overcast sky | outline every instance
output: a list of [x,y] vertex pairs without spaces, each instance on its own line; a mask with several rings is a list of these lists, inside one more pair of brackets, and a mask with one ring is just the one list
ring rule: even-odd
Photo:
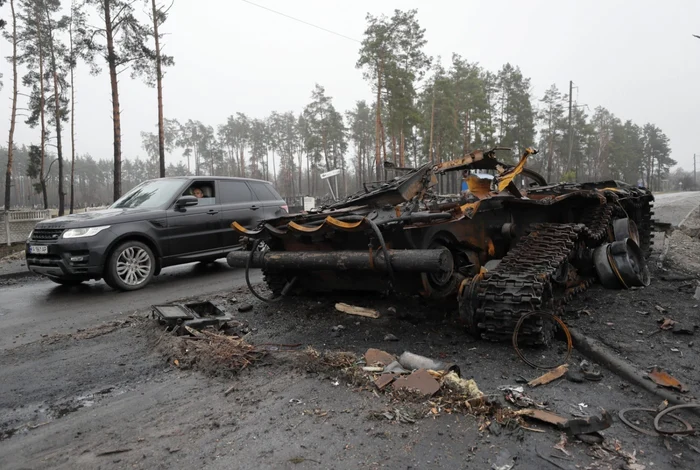
[[[683,167],[692,171],[693,153],[700,153],[700,41],[690,34],[700,34],[700,2],[696,0],[585,0],[420,1],[252,0],[255,2],[361,41],[367,13],[390,15],[395,8],[417,8],[420,24],[426,29],[427,53],[448,63],[453,52],[496,72],[506,61],[518,66],[531,81],[534,104],[552,83],[565,93],[570,79],[574,81],[577,100],[591,109],[602,104],[622,120],[657,124],[670,138],[673,158]],[[215,127],[236,111],[263,118],[273,111],[302,111],[316,82],[324,86],[338,110],[346,111],[359,99],[372,100],[371,89],[355,66],[359,44],[283,17],[239,0],[176,0],[166,25],[165,52],[174,56],[176,65],[168,71],[164,81],[164,111],[167,118],[199,120]],[[77,153],[89,153],[96,158],[112,158],[112,133],[109,77],[106,71],[93,78],[84,66],[77,75]],[[123,73],[120,82],[123,154],[127,158],[142,156],[140,130],[157,130],[156,92]],[[7,104],[0,116],[0,136],[5,141],[9,127],[10,64],[2,60],[4,88],[0,93],[0,102]],[[20,123],[14,138],[18,144],[36,142],[39,133]],[[0,41],[0,54],[5,57],[10,53],[8,42]],[[182,159],[179,149],[167,158],[170,163]],[[10,16],[7,5],[2,17]]]

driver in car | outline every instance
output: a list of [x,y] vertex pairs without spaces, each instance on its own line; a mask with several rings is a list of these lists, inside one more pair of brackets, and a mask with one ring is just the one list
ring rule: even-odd
[[203,198],[204,196],[203,192],[201,188],[196,187],[192,189],[192,195],[193,195],[198,198]]

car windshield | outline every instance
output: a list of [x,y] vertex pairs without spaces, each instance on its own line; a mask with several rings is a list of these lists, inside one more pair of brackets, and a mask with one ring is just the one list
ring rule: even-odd
[[148,209],[159,208],[171,200],[183,185],[183,180],[173,180],[161,179],[155,180],[147,181],[137,186],[123,196],[110,206],[110,208],[141,208]]

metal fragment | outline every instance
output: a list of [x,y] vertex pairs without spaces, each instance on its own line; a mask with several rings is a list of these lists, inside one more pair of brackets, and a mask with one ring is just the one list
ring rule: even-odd
[[683,393],[687,392],[688,388],[674,377],[662,370],[655,367],[648,375],[651,380],[658,385],[676,390]]

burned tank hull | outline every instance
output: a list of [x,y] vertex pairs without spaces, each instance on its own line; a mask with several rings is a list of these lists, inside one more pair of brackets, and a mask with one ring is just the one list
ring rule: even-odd
[[[387,292],[421,296],[438,301],[452,302],[454,310],[474,334],[493,341],[509,340],[520,317],[536,309],[552,310],[601,277],[611,278],[627,288],[647,281],[634,278],[635,272],[644,269],[644,257],[624,251],[630,242],[642,254],[650,253],[653,195],[647,190],[615,181],[592,183],[546,185],[542,177],[524,168],[526,159],[536,151],[528,148],[517,166],[508,166],[495,159],[495,151],[472,153],[459,160],[438,166],[427,165],[316,212],[289,215],[265,221],[252,231],[234,223],[233,228],[251,240],[252,248],[266,247],[263,251],[230,253],[228,263],[235,267],[262,268],[267,285],[275,296],[306,292],[351,291]],[[466,168],[494,169],[498,176],[493,180],[468,179],[470,193],[465,197],[444,197],[432,193],[438,173]],[[532,344],[547,342],[548,336],[540,320],[533,318],[522,327],[522,337]],[[514,181],[527,177],[535,182],[526,189],[518,189]],[[609,243],[629,240],[615,245],[612,257]]]

